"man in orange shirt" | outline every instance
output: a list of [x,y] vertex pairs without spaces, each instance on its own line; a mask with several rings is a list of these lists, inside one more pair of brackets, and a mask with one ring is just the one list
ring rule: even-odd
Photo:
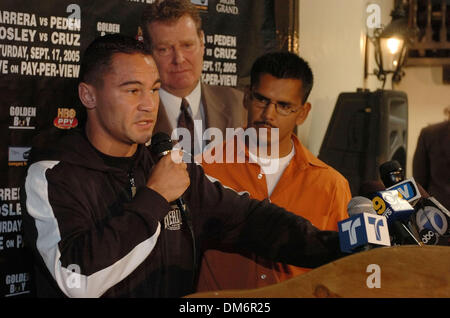
[[[348,217],[347,205],[351,198],[351,192],[347,181],[340,173],[317,158],[303,146],[293,132],[296,125],[301,125],[305,120],[312,106],[307,100],[313,84],[313,74],[308,64],[300,57],[290,52],[267,53],[256,60],[251,70],[251,83],[245,94],[244,105],[248,111],[248,120],[246,132],[252,129],[257,132],[254,138],[239,139],[237,135],[205,153],[201,159],[206,174],[219,180],[222,184],[239,192],[246,191],[254,198],[260,200],[267,200],[308,219],[318,228],[324,230],[337,230],[337,222]],[[228,253],[209,249],[203,256],[197,291],[257,288],[280,282],[307,271],[306,269],[280,263],[275,263],[250,254]],[[234,149],[232,156],[230,161],[230,149]]]

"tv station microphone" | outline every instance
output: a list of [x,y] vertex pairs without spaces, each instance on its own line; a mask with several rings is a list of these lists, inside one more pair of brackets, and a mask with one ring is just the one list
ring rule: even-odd
[[399,220],[400,221],[407,221],[411,216],[414,212],[414,209],[409,202],[405,200],[397,190],[383,190],[375,192],[371,196],[372,203],[374,209],[378,215],[384,215],[388,219],[389,223]]
[[390,231],[392,235],[392,243],[395,245],[402,245],[406,244],[423,245],[421,241],[418,239],[418,235],[413,233],[413,231],[409,225],[409,221],[415,211],[413,207],[401,196],[397,190],[386,190],[373,193],[372,200],[373,206],[378,215],[382,215],[386,217],[388,221]]
[[379,168],[380,176],[382,181],[386,188],[388,188],[404,180],[405,178],[404,171],[398,161],[394,160],[383,163]]
[[[173,147],[172,141],[169,136],[169,135],[163,132],[158,132],[152,136],[151,140],[150,149],[151,153],[159,160],[160,159],[171,152]],[[186,214],[186,206],[182,197],[179,197],[175,202],[178,207],[182,213]]]
[[361,196],[354,196],[349,202],[347,208],[348,214],[350,217],[353,216],[363,213],[376,214],[375,210],[373,208],[371,200],[365,197]]
[[418,245],[424,245],[419,239],[419,234],[413,229],[411,229],[408,223],[414,212],[414,208],[401,196],[397,190],[386,190],[382,183],[378,181],[369,181],[371,182],[366,182],[360,187],[363,194],[372,200],[373,207],[377,214],[385,216],[387,220],[391,237],[391,245],[398,245],[411,244]]
[[341,251],[347,253],[353,253],[367,250],[373,247],[380,246],[391,246],[388,227],[386,217],[379,215],[377,215],[373,208],[370,200],[364,197],[358,196],[349,201],[348,208],[348,213],[350,216],[348,219],[338,222],[339,236]]
[[403,198],[407,201],[413,206],[417,203],[421,196],[418,185],[416,183],[414,179],[415,178],[409,178],[407,179],[402,181],[392,186],[387,188],[386,190],[396,190],[401,194]]
[[402,196],[406,200],[413,206],[414,206],[421,197],[421,194],[418,186],[414,179],[415,178],[411,178],[405,179],[403,170],[398,161],[392,160],[394,161],[389,161],[381,165],[379,169],[381,178],[387,190],[397,190]]
[[415,214],[415,224],[419,232],[419,235],[423,243],[427,245],[439,245],[450,246],[450,212],[439,202],[435,198],[430,196],[425,190],[421,189],[422,197],[415,206],[416,213]]

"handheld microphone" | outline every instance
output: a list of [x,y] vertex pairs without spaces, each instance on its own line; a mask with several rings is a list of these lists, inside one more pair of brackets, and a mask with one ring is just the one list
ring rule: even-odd
[[353,198],[348,205],[348,213],[351,217],[338,223],[341,252],[352,253],[367,250],[376,246],[390,246],[389,232],[386,218],[383,216],[377,215],[373,208],[370,200],[366,198],[358,196]]
[[151,137],[150,151],[156,156],[160,159],[162,157],[168,154],[169,154],[173,147],[172,142],[172,141],[169,136],[169,135],[163,132],[158,132]]
[[[159,132],[152,136],[151,140],[150,149],[151,153],[159,159],[168,154],[172,151],[173,146],[172,141],[169,136],[169,135],[163,132]],[[186,214],[186,206],[182,197],[180,197],[175,201],[178,207],[182,213]]]
[[[193,266],[194,270],[192,276],[192,280],[195,285],[197,277],[196,270],[198,266],[197,261],[197,251],[196,240],[194,230],[190,213],[188,213],[188,208],[184,201],[182,196],[175,200],[175,202],[180,211],[182,215],[183,219],[185,219],[190,232],[191,233],[192,243]],[[173,148],[172,141],[168,134],[162,132],[158,132],[152,136],[151,140],[150,149],[151,153],[159,159],[166,155],[170,154]]]

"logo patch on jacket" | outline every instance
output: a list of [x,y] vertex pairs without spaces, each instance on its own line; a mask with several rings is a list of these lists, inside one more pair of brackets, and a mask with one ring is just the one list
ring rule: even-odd
[[182,219],[180,211],[178,207],[173,207],[173,210],[169,211],[167,215],[164,218],[164,225],[165,229],[170,230],[180,230],[182,223]]

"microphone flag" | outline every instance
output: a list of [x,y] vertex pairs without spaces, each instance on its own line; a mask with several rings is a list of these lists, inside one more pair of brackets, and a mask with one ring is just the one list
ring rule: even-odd
[[365,212],[351,217],[345,220],[338,222],[339,235],[341,251],[351,253],[359,247],[365,246],[369,244],[387,246],[391,245],[386,216],[376,215]]

